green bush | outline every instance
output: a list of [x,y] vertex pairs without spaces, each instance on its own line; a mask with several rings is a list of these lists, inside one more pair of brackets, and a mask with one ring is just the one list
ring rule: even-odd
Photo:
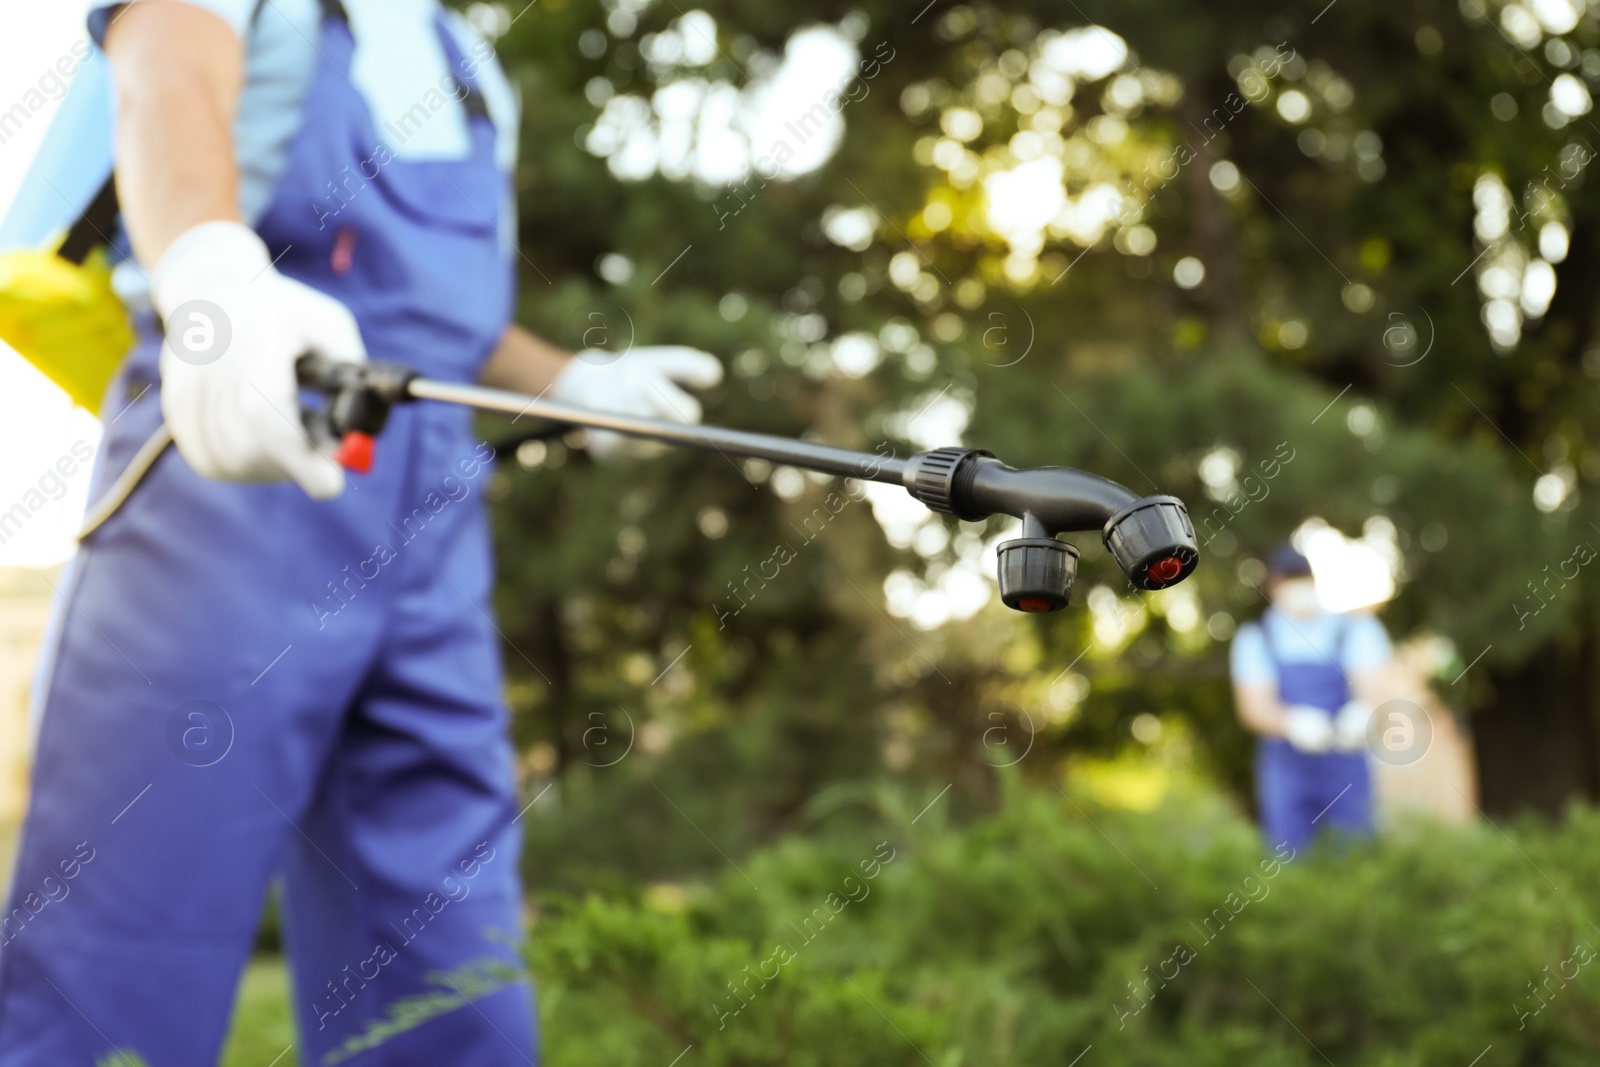
[[[1409,827],[1378,842],[1295,854],[1263,848],[1254,830],[1212,793],[1188,791],[1148,815],[1106,810],[1084,797],[1034,793],[1011,784],[997,814],[960,829],[942,823],[948,796],[927,811],[892,795],[877,797],[883,833],[870,839],[794,838],[744,859],[712,886],[646,885],[580,897],[545,897],[527,952],[539,987],[545,1062],[563,1067],[663,1067],[692,1046],[694,1064],[811,1067],[1071,1064],[1091,1046],[1082,1066],[1221,1067],[1339,1064],[1562,1067],[1600,1059],[1600,934],[1590,906],[1600,875],[1600,813],[1576,809],[1563,825]],[[247,1063],[283,1048],[285,1017],[258,995],[237,1020],[230,1054]],[[404,1042],[403,1032],[459,1002],[397,1005],[372,1038]],[[257,980],[282,983],[281,967]]]
[[531,964],[540,982],[546,1061],[564,1067],[593,1064],[662,1066],[692,1045],[696,1064],[877,1065],[1066,1065],[1092,1044],[1094,1065],[1470,1064],[1492,1044],[1494,1064],[1593,1064],[1600,1053],[1600,968],[1590,968],[1600,936],[1588,906],[1600,871],[1600,815],[1576,811],[1565,826],[1425,828],[1372,845],[1275,856],[1262,848],[1252,828],[1205,797],[1189,797],[1150,815],[1131,815],[1015,790],[995,816],[964,829],[942,830],[935,811],[872,842],[792,840],[752,857],[711,888],[654,887],[629,896],[569,898],[549,904],[531,939]]

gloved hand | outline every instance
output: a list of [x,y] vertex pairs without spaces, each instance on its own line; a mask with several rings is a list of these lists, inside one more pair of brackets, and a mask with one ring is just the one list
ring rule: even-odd
[[1342,706],[1334,720],[1335,746],[1342,750],[1354,751],[1364,747],[1367,741],[1367,732],[1373,712],[1372,707],[1363,701],[1352,699]]
[[[723,377],[722,364],[712,355],[683,345],[634,348],[620,356],[601,350],[584,350],[571,360],[550,388],[549,397],[555,401],[604,412],[695,424],[701,419],[701,404],[679,385],[701,388],[717,385]],[[627,439],[613,432],[589,430],[587,450],[598,459],[607,459],[619,453]]]
[[243,224],[219,220],[199,224],[178,237],[161,258],[152,275],[152,299],[168,330],[160,359],[162,411],[180,453],[199,474],[220,480],[258,482],[292,479],[312,498],[329,499],[341,493],[345,481],[341,468],[312,444],[301,422],[294,363],[308,351],[334,359],[362,362],[367,357],[355,318],[340,302],[276,271],[262,239]]
[[1334,727],[1330,715],[1322,709],[1306,705],[1293,705],[1286,710],[1285,723],[1285,736],[1292,746],[1302,752],[1315,754],[1327,752],[1334,741]]

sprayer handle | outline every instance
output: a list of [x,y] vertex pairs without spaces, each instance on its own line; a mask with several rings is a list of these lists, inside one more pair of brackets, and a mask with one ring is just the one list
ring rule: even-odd
[[320,448],[332,445],[332,458],[346,469],[362,474],[369,473],[375,459],[375,440],[385,426],[392,405],[410,401],[409,383],[418,376],[414,370],[395,364],[334,360],[308,353],[296,361],[297,380],[302,387],[324,393],[325,401],[321,407],[303,407],[302,420],[315,445]]

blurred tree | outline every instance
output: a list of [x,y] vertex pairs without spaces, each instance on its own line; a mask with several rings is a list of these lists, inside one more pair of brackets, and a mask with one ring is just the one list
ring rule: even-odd
[[732,373],[705,404],[716,421],[903,454],[962,438],[1021,464],[1068,463],[1189,499],[1204,546],[1204,566],[1186,588],[1137,597],[1097,552],[1086,556],[1075,610],[1045,619],[1018,618],[989,601],[985,558],[1008,525],[959,526],[851,485],[713,456],[668,454],[643,467],[600,468],[562,444],[526,444],[499,477],[500,605],[531,797],[553,782],[529,862],[547,880],[614,870],[659,877],[721,860],[825,810],[825,787],[904,774],[970,807],[992,800],[996,765],[1053,777],[1066,753],[1127,747],[1139,715],[1188,718],[1206,764],[1243,795],[1249,746],[1231,719],[1223,655],[1238,618],[1260,610],[1261,554],[1309,515],[1394,548],[1403,581],[1390,629],[1440,631],[1460,652],[1449,696],[1475,710],[1486,808],[1544,808],[1600,791],[1598,604],[1583,581],[1600,534],[1579,489],[1600,470],[1593,428],[1600,354],[1586,297],[1600,281],[1599,207],[1582,194],[1594,138],[1588,84],[1600,74],[1600,20],[1580,6],[1417,1],[1293,11],[1254,0],[1208,9],[1151,0],[950,4],[708,2],[692,11],[642,0],[544,0],[536,6],[473,5],[522,90],[526,111],[519,190],[523,320],[571,347],[674,341],[724,354]]

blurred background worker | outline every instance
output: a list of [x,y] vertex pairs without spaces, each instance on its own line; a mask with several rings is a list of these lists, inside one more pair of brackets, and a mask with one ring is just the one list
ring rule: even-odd
[[1391,658],[1390,643],[1381,623],[1370,615],[1329,613],[1320,606],[1309,560],[1288,543],[1273,551],[1267,566],[1266,591],[1271,605],[1258,621],[1240,627],[1231,650],[1231,671],[1238,715],[1246,728],[1261,736],[1256,755],[1256,789],[1260,823],[1269,847],[1285,843],[1299,851],[1323,828],[1365,836],[1373,830],[1372,788],[1366,750],[1367,730],[1374,707],[1382,700],[1384,672]]
[[[33,786],[0,959],[0,1065],[86,1064],[119,1052],[165,1067],[214,1064],[270,880],[282,873],[284,934],[293,960],[301,1063],[316,1063],[403,997],[438,990],[428,978],[490,958],[514,965],[520,915],[518,802],[503,697],[484,500],[490,457],[465,411],[438,404],[396,411],[374,472],[346,494],[343,473],[302,431],[293,363],[304,352],[361,361],[368,350],[444,380],[484,382],[588,406],[692,422],[699,407],[677,384],[714,385],[721,366],[707,353],[675,347],[573,359],[509,323],[515,289],[510,172],[519,130],[515,97],[483,38],[431,0],[143,0],[94,5],[89,28],[111,61],[117,97],[116,182],[121,218],[93,227],[110,240],[139,337],[100,406],[108,427],[94,486],[96,522],[63,589],[47,662]],[[375,1055],[385,1064],[525,1064],[536,1053],[531,995],[525,984],[502,985]],[[63,878],[70,878],[70,905],[41,902]]]

